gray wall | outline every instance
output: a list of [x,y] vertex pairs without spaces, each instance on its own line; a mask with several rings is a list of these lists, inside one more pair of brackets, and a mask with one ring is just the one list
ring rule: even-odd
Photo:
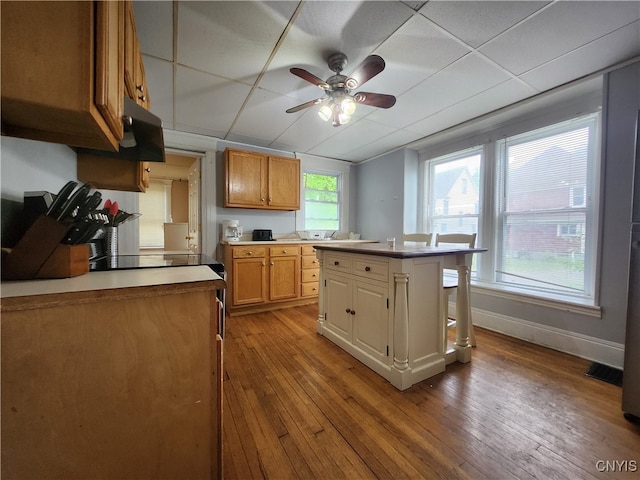
[[[640,106],[640,62],[609,73],[605,86],[603,153],[602,224],[603,233],[601,244],[602,255],[600,297],[602,308],[601,318],[556,308],[550,308],[535,302],[526,303],[493,295],[480,294],[477,289],[472,295],[472,307],[501,316],[518,319],[562,331],[566,331],[619,344],[624,343],[629,255],[629,226],[636,115]],[[388,236],[398,237],[411,226],[408,218],[415,213],[412,209],[418,197],[418,171],[413,153],[396,152],[359,165],[356,169],[358,175],[357,190],[359,225],[366,238],[384,239]]]

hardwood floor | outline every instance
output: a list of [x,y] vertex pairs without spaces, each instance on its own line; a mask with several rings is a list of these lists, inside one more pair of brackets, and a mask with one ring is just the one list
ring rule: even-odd
[[318,307],[314,305],[228,318],[224,346],[224,474],[226,479],[351,479],[396,478],[545,479],[640,478],[640,429],[624,419],[621,410],[621,388],[584,375],[591,362],[478,328],[476,332],[478,347],[473,349],[471,364],[450,364],[445,372],[402,392],[314,331]]

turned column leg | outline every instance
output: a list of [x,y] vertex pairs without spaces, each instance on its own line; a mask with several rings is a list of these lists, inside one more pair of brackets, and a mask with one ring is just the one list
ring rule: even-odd
[[395,285],[395,299],[394,322],[394,367],[399,370],[406,370],[408,366],[408,300],[407,287],[409,275],[405,273],[394,273]]
[[323,255],[318,251],[316,253],[319,265],[319,292],[318,299],[319,313],[317,323],[317,333],[321,334],[323,333],[323,329],[325,317],[325,310],[324,299],[325,293],[323,261]]
[[458,281],[456,307],[456,335],[455,348],[457,351],[457,361],[464,363],[471,361],[471,345],[469,345],[470,300],[469,281],[470,268],[466,265],[460,265],[457,267],[458,277]]

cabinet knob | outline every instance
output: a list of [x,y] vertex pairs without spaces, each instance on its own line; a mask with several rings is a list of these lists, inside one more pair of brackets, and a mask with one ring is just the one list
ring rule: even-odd
[[352,312],[351,311],[348,307],[346,310],[346,314],[347,312],[348,314]]
[[312,274],[312,277],[317,277],[317,274]]
[[287,253],[287,250],[285,249],[284,248],[282,252],[284,253]]
[[148,173],[152,172],[151,171],[151,170],[148,166],[146,169],[145,167],[145,171]]
[[262,198],[260,199],[262,203],[263,202],[265,201],[265,198]]
[[262,262],[262,264],[261,264],[264,268],[266,266],[265,262]]
[[371,267],[367,266],[365,268],[366,273],[367,271],[368,273],[371,269]]
[[350,313],[351,315],[355,315],[357,313],[353,310],[351,310]]
[[269,197],[269,202],[272,202],[272,197]]
[[247,254],[248,255],[252,255],[252,251],[248,251]]
[[140,96],[139,95],[138,99],[143,102],[146,102],[146,96],[144,95]]
[[270,262],[270,265],[273,266],[274,264],[274,262]]
[[334,265],[337,265],[335,266],[339,265],[339,261],[334,261]]
[[137,84],[136,89],[142,93],[144,93],[144,85],[138,85]]

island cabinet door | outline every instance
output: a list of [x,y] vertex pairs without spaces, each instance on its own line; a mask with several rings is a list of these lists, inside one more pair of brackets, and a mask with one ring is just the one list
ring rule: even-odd
[[389,352],[388,343],[389,331],[388,286],[384,284],[380,285],[357,281],[353,285],[352,313],[353,321],[353,344],[360,349],[384,364],[388,364]]
[[352,342],[352,321],[353,315],[351,315],[352,309],[352,281],[347,278],[329,273],[327,273],[325,279],[326,284],[325,305],[325,315],[324,328],[350,343]]

